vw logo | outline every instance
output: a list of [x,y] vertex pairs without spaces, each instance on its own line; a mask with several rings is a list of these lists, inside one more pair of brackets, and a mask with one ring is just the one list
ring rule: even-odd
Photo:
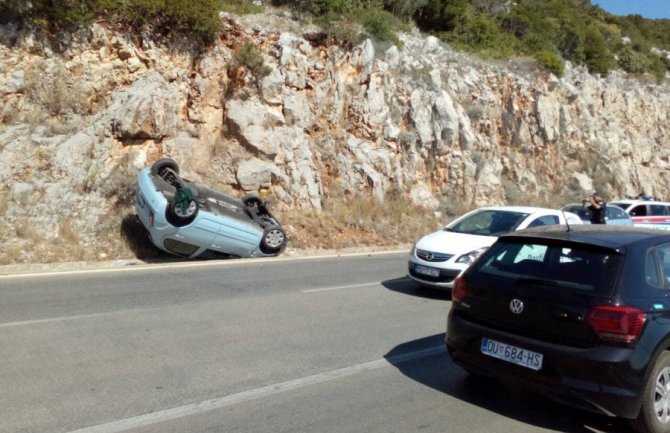
[[517,314],[517,315],[522,313],[524,308],[524,305],[522,300],[514,298],[510,303],[509,306],[512,313]]

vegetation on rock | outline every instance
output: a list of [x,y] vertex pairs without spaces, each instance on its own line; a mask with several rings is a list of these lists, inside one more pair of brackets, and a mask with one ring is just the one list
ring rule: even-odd
[[[670,51],[670,20],[649,20],[637,15],[622,17],[612,15],[587,0],[520,0],[513,2],[501,2],[497,0],[272,0],[273,5],[290,7],[298,15],[315,17],[316,21],[335,36],[356,43],[363,37],[369,36],[399,44],[396,32],[405,28],[403,23],[414,21],[422,31],[436,35],[455,47],[490,57],[505,58],[515,55],[531,55],[555,74],[561,76],[563,60],[587,66],[590,72],[604,74],[616,67],[632,73],[651,73],[659,80],[663,79],[670,66],[670,56],[658,50]],[[195,2],[188,0],[65,0],[61,2],[38,0],[27,3],[22,0],[7,0],[0,5],[0,16],[27,19],[53,30],[85,24],[102,17],[134,26],[149,26],[156,32],[182,32],[199,36],[204,42],[212,39],[220,29],[219,11],[242,13],[260,12],[263,8],[248,0],[202,0]],[[364,32],[351,31],[346,23],[357,22]]]

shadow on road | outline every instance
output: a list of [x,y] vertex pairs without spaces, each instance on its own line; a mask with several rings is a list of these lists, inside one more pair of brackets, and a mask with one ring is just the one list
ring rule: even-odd
[[451,300],[451,291],[447,290],[447,291],[432,289],[427,287],[417,286],[409,277],[401,277],[395,279],[383,281],[381,282],[382,286],[390,290],[412,296],[437,300]]
[[384,356],[402,373],[415,381],[458,399],[508,418],[533,426],[553,431],[569,433],[592,433],[597,432],[618,433],[631,432],[631,427],[627,421],[579,410],[556,403],[544,397],[505,382],[471,376],[456,365],[452,363],[446,351],[408,362],[393,362],[400,355],[437,347],[444,345],[445,334],[438,334],[398,345]]

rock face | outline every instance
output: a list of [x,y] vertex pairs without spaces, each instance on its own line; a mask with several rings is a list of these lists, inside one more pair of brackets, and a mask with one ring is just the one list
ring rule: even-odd
[[[565,75],[559,79],[522,60],[497,64],[483,62],[455,52],[435,38],[401,34],[402,48],[367,41],[352,49],[324,43],[307,29],[302,35],[288,17],[237,17],[222,15],[224,31],[215,44],[199,53],[183,41],[157,41],[143,34],[130,38],[95,24],[54,47],[38,34],[6,24],[0,31],[0,196],[1,240],[13,239],[18,226],[34,226],[45,239],[56,237],[65,222],[79,232],[84,243],[94,238],[101,225],[112,224],[112,215],[132,203],[136,170],[164,156],[176,159],[187,177],[238,192],[258,191],[275,196],[275,207],[320,209],[330,183],[346,194],[366,194],[381,202],[389,191],[400,191],[431,210],[454,212],[489,204],[530,204],[559,206],[597,188],[610,199],[642,193],[670,199],[670,92],[667,85],[646,83],[615,72],[606,77],[593,76],[583,69],[567,65]],[[235,50],[250,43],[269,69],[264,73],[236,61]]]

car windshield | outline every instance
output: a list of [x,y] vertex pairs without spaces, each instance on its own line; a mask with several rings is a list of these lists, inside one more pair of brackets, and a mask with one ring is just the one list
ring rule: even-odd
[[590,221],[591,216],[590,214],[590,210],[587,208],[585,208],[581,205],[566,205],[562,210],[566,212],[569,212],[577,214],[580,218],[581,220],[586,221]]
[[529,214],[521,212],[485,209],[459,219],[447,226],[444,230],[453,232],[471,234],[495,236],[510,232],[516,229],[519,225]]
[[562,289],[599,294],[609,293],[615,281],[622,258],[620,254],[610,251],[586,247],[582,245],[560,244],[544,244],[539,242],[499,241],[486,252],[484,257],[475,266],[481,273],[493,276],[514,279],[518,285],[536,288]]

